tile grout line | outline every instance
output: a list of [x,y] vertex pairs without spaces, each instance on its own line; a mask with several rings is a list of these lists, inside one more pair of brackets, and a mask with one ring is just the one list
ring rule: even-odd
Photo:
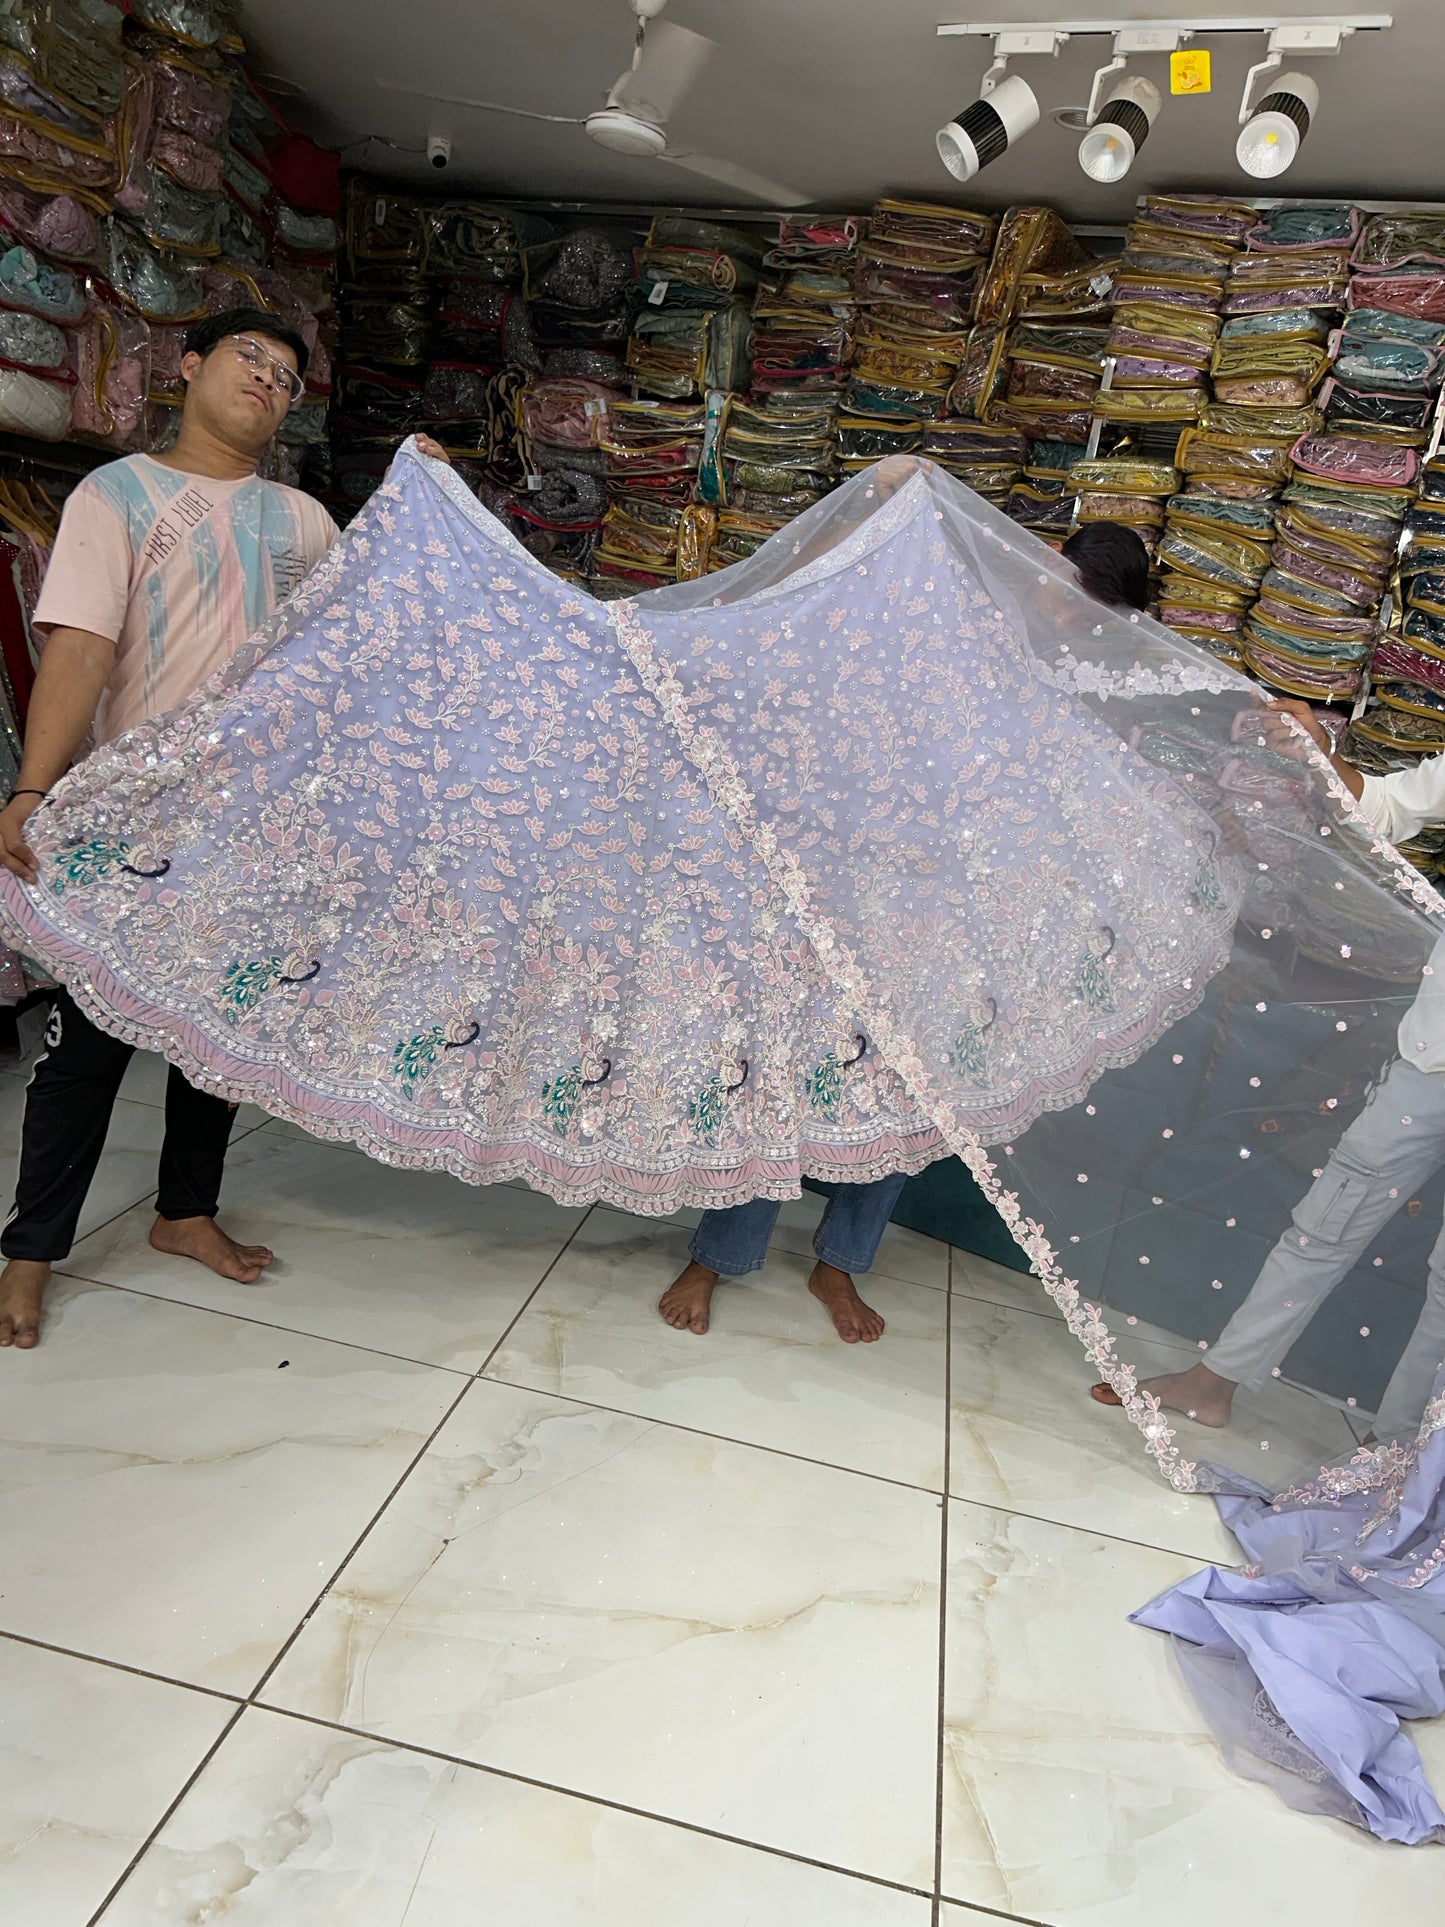
[[[256,1699],[366,1539],[393,1502],[477,1380],[477,1375],[469,1375],[432,1429],[275,1655],[167,1808],[153,1826],[86,1925],[94,1927],[98,1924],[245,1712],[257,1703]],[[585,1213],[560,1251],[556,1254],[524,1302],[528,1305],[591,1213]]]
[[[459,1392],[334,1570],[309,1607],[246,1696],[246,1704],[253,1704],[330,1592],[395,1499],[402,1487],[421,1463],[463,1400],[480,1380],[479,1372],[467,1376]],[[489,1362],[565,1254],[591,1213],[588,1209],[544,1271],[488,1356]]]
[[946,1739],[946,1685],[948,1618],[949,1497],[951,1458],[953,1248],[950,1244],[947,1262],[948,1300],[945,1326],[944,1383],[943,1495],[940,1500],[939,1642],[936,1755],[934,1886],[931,1927],[941,1927]]
[[509,1769],[310,1714],[261,1701],[254,1703],[254,1710],[390,1749],[437,1760],[460,1768],[664,1826],[789,1861],[869,1885],[915,1897],[929,1898],[928,1889],[852,1868],[708,1826]]
[[245,1704],[239,1704],[161,1815],[86,1923],[86,1927],[96,1927],[122,1890],[141,1860],[234,1729],[246,1710]]
[[95,1665],[127,1675],[217,1700],[241,1708],[246,1703],[240,1695],[170,1675],[159,1673],[121,1661],[35,1638],[29,1635],[0,1628],[0,1641],[14,1643],[79,1662],[83,1665]]

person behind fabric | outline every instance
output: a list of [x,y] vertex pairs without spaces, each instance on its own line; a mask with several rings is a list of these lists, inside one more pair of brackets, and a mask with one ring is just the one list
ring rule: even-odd
[[1082,588],[1095,599],[1112,608],[1143,611],[1149,602],[1149,553],[1141,537],[1131,528],[1110,521],[1082,525],[1062,546],[1061,555],[1074,566]]
[[[30,883],[36,874],[25,825],[87,741],[103,744],[187,698],[299,585],[339,534],[329,514],[307,494],[257,477],[259,459],[303,391],[308,348],[297,330],[260,310],[238,309],[210,318],[191,331],[182,365],[186,394],[178,440],[166,455],[135,455],[100,467],[76,488],[66,505],[35,618],[47,640],[30,705],[23,760],[16,788],[0,815],[0,863]],[[34,1347],[51,1264],[68,1255],[132,1047],[95,1027],[64,989],[56,999],[28,1091],[15,1203],[0,1240],[0,1346]],[[234,1107],[194,1089],[170,1070],[153,1247],[200,1261],[224,1277],[253,1283],[273,1258],[265,1247],[239,1245],[216,1226],[215,1216]]]
[[[1237,1385],[1258,1386],[1271,1376],[1332,1291],[1346,1279],[1379,1231],[1445,1161],[1445,988],[1428,981],[1400,1023],[1399,1054],[1385,1070],[1359,1116],[1343,1134],[1321,1174],[1293,1211],[1292,1224],[1273,1248],[1252,1287],[1202,1364],[1142,1384],[1167,1407],[1212,1428],[1228,1424]],[[1265,720],[1271,747],[1297,758],[1307,753],[1294,726],[1296,722],[1327,757],[1373,829],[1394,843],[1406,842],[1427,824],[1445,820],[1445,754],[1423,760],[1415,769],[1380,777],[1366,775],[1333,754],[1330,740],[1307,703],[1278,700]],[[1372,1435],[1382,1442],[1416,1432],[1445,1352],[1445,1237],[1443,1231],[1428,1259],[1424,1304],[1413,1334],[1386,1388]],[[1107,1386],[1094,1386],[1093,1396],[1103,1403],[1118,1403]]]
[[[873,1343],[882,1336],[886,1321],[858,1295],[854,1278],[869,1271],[907,1176],[894,1173],[870,1183],[837,1185],[830,1193],[814,1242],[815,1263],[807,1287],[825,1306],[845,1343]],[[658,1311],[673,1328],[701,1334],[709,1329],[712,1294],[721,1277],[738,1278],[762,1269],[781,1203],[760,1198],[738,1206],[705,1212],[690,1244],[690,1262],[662,1297]],[[1063,554],[1074,566],[1084,591],[1110,607],[1143,610],[1149,598],[1149,558],[1141,537],[1121,524],[1100,523],[1083,526],[1064,546]],[[887,498],[915,471],[910,458],[895,458],[880,464],[876,472],[879,496]]]

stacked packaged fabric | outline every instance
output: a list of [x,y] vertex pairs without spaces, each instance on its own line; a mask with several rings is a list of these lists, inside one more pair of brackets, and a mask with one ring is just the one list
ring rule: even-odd
[[1100,398],[1099,411],[1109,420],[1128,424],[1187,423],[1196,421],[1209,396],[1207,369],[1218,336],[1228,274],[1255,212],[1233,203],[1154,195],[1127,231],[1124,251],[1113,278],[1115,306],[1109,352],[1117,358],[1110,390]]
[[[1003,395],[988,402],[985,413],[989,425],[1014,430],[1028,438],[1082,445],[1088,440],[1102,375],[1103,358],[1110,331],[1090,321],[1059,319],[1050,322],[1022,321],[1008,337],[1006,351],[1006,385]],[[969,399],[957,383],[956,403],[963,405]]]
[[[1214,307],[1175,307],[1177,333],[1203,358],[1200,374],[1207,375],[1194,418],[1179,440],[1175,455],[1186,485],[1169,504],[1159,548],[1161,616],[1180,632],[1230,663],[1241,664],[1244,623],[1269,562],[1274,522],[1270,506],[1290,474],[1290,447],[1319,420],[1304,404],[1323,373],[1322,340],[1326,324],[1302,306],[1293,316],[1275,311],[1308,299],[1274,250],[1290,246],[1290,234],[1273,235],[1270,216],[1261,223],[1240,203],[1215,204],[1201,217],[1202,204],[1186,199],[1159,203],[1160,241],[1178,233],[1189,255],[1160,259],[1148,248],[1129,274],[1158,274],[1167,292],[1203,302],[1206,284],[1215,291]],[[1294,392],[1272,386],[1270,356],[1295,356],[1300,329],[1316,342],[1304,385]],[[1137,312],[1155,317],[1162,311],[1143,304]],[[1187,360],[1181,343],[1175,359]]]
[[[1344,250],[1364,247],[1372,229],[1370,252],[1387,257],[1391,238],[1371,221],[1361,234],[1358,215],[1346,208],[1279,209],[1266,225],[1284,234],[1275,258],[1280,274],[1273,317],[1258,299],[1253,318],[1278,324],[1272,342],[1280,358],[1256,374],[1259,404],[1318,410],[1291,446],[1290,480],[1277,509],[1272,560],[1246,624],[1244,655],[1250,670],[1276,689],[1322,702],[1355,701],[1362,692],[1378,627],[1378,611],[1391,577],[1400,526],[1409,505],[1445,363],[1445,326],[1368,306],[1345,277]],[[1349,299],[1349,313],[1319,348],[1318,325]],[[1388,736],[1391,725],[1385,719],[1363,725]],[[1330,375],[1316,396],[1317,369]]]
[[756,286],[763,252],[753,237],[731,229],[680,217],[659,215],[654,219],[642,256],[640,284],[632,290],[633,322],[625,360],[640,393],[676,400],[693,399],[710,391],[737,392],[747,379],[752,293]]
[[426,413],[423,398],[430,333],[430,298],[426,280],[429,235],[425,209],[411,197],[378,191],[372,184],[353,178],[348,187],[343,212],[337,395],[333,421],[332,492],[327,504],[340,521],[353,514],[381,478],[398,440],[428,421],[440,426],[446,418],[441,412]]
[[1010,209],[1004,218],[975,303],[975,321],[949,400],[950,412],[991,421],[990,407],[1003,399],[1008,380],[1007,354],[1011,330],[1031,300],[1038,304],[1040,286],[1068,277],[1069,294],[1061,314],[1042,317],[1065,319],[1076,313],[1082,299],[1087,310],[1086,288],[1082,292],[1075,276],[1097,277],[1100,265],[1088,254],[1059,215],[1047,207],[1023,206]]
[[753,308],[751,348],[751,386],[754,396],[777,392],[835,395],[845,382],[853,351],[857,304],[854,290],[860,222],[849,216],[837,220],[781,221],[777,244],[766,253]]
[[856,338],[847,403],[850,414],[920,420],[940,417],[946,409],[950,387],[964,357],[978,289],[994,238],[996,224],[990,217],[955,208],[887,199],[875,205],[867,236],[858,249]]
[[813,504],[836,481],[835,430],[838,418],[836,400],[833,396],[775,390],[748,404],[737,397],[727,406],[719,444],[725,472],[725,501],[732,507],[787,519]]
[[1135,529],[1152,554],[1164,524],[1166,505],[1179,487],[1179,474],[1173,466],[1133,452],[1075,462],[1070,473],[1070,486],[1077,491],[1076,518],[1080,524],[1107,520]]
[[1029,454],[1029,445],[1023,434],[1013,429],[965,420],[948,420],[921,424],[918,453],[944,468],[997,507],[1006,507],[1015,484],[1019,481]]
[[537,340],[545,357],[566,354],[567,362],[546,372],[585,374],[609,380],[612,375],[599,373],[604,361],[610,370],[622,357],[629,323],[628,291],[635,277],[631,250],[610,233],[594,228],[576,229],[548,239],[539,234],[546,224],[515,209],[510,218],[517,233],[524,222],[532,243],[525,249],[523,289]]
[[[336,160],[291,134],[243,75],[235,7],[220,0],[53,0],[0,8],[0,430],[58,442],[74,434],[114,452],[164,446],[173,437],[183,389],[180,373],[183,330],[208,312],[234,304],[268,308],[301,327],[314,354],[307,404],[288,418],[271,461],[273,472],[295,481],[307,452],[324,440],[330,373],[331,276],[338,242]],[[308,174],[284,169],[303,146],[314,160]]]
[[[1354,736],[1374,754],[1375,766],[1397,769],[1411,766],[1420,756],[1445,750],[1445,461],[1435,459],[1421,467],[1418,499],[1407,513],[1397,576],[1398,606],[1389,629],[1378,637],[1371,663],[1372,703],[1354,724]],[[1432,827],[1405,852],[1423,868],[1437,871],[1445,844],[1445,829]]]
[[1033,442],[1025,466],[1011,488],[1006,505],[1009,516],[1046,539],[1066,538],[1075,520],[1075,487],[1071,472],[1084,458],[1084,448],[1064,441],[1040,440]]

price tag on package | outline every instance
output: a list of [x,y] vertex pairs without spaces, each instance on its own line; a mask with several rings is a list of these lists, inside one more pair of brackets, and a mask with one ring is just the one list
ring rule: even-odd
[[1212,90],[1211,55],[1207,49],[1174,51],[1170,56],[1170,90],[1173,95],[1208,95]]

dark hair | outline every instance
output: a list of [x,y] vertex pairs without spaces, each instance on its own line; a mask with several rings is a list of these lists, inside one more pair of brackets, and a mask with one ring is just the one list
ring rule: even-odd
[[256,335],[288,347],[296,358],[298,372],[304,377],[309,362],[309,348],[298,330],[278,317],[256,308],[236,308],[204,318],[190,329],[185,337],[185,351],[206,357],[225,340],[240,335]]
[[1076,567],[1084,590],[1100,602],[1115,608],[1146,609],[1149,599],[1149,555],[1143,539],[1132,529],[1117,523],[1103,521],[1084,525],[1063,544],[1062,555]]

